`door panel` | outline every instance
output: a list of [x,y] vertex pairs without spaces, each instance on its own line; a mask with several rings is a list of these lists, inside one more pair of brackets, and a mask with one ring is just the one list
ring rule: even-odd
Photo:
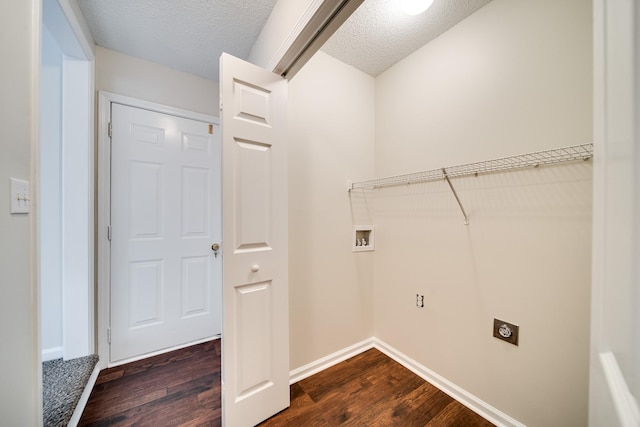
[[112,228],[111,253],[112,258],[110,323],[111,329],[110,363],[119,362],[221,334],[221,260],[211,249],[212,244],[221,241],[220,138],[217,131],[209,134],[209,123],[191,120],[114,103],[112,107],[112,206],[111,222]]
[[152,260],[154,261],[134,262],[130,262],[130,269],[129,280],[131,291],[130,295],[131,299],[130,306],[130,322],[129,327],[134,328],[161,321],[161,301],[163,269],[163,260]]
[[270,248],[269,239],[272,225],[270,215],[271,211],[270,188],[270,145],[256,142],[236,141],[235,147],[236,191],[235,199],[236,203],[235,210],[238,214],[236,226],[236,250],[265,250]]
[[162,179],[163,165],[145,162],[136,161],[132,161],[130,165],[130,180],[131,190],[130,207],[130,239],[137,239],[161,238],[163,229],[162,212],[162,200],[163,184]]
[[285,124],[287,85],[281,77],[228,55],[224,54],[221,59],[221,81],[223,152],[224,287],[223,292],[224,319],[223,324],[223,425],[238,427],[252,426],[289,406],[289,366],[287,244],[287,182],[286,135]]
[[[259,353],[263,350],[269,348],[273,326],[269,308],[272,304],[271,297],[271,281],[236,287],[235,304],[237,316],[238,353],[237,357],[240,361],[237,382],[237,400],[243,400],[256,392],[273,386],[270,369],[272,352]],[[255,358],[255,354],[264,354],[260,359]]]
[[204,168],[184,167],[182,171],[182,181],[183,185],[182,190],[183,199],[182,210],[182,237],[207,237],[209,233],[209,220],[208,216],[209,212],[208,200],[210,177],[209,169]]
[[209,300],[209,285],[210,280],[209,269],[209,256],[205,257],[191,257],[182,259],[182,316],[185,317],[205,313],[210,309],[207,303]]

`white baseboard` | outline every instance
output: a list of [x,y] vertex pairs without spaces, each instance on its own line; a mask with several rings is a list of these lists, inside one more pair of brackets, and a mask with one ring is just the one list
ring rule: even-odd
[[290,371],[290,384],[293,384],[299,381],[317,373],[352,357],[374,347],[373,337],[360,342],[333,353],[315,361]]
[[526,427],[521,423],[448,380],[389,345],[374,337],[367,339],[296,369],[290,371],[290,385],[371,348],[375,348],[405,367],[470,409],[497,426],[506,427]]
[[526,427],[521,423],[448,380],[394,348],[380,340],[373,337],[374,347],[416,374],[442,391],[481,416],[494,424],[498,426],[511,427]]
[[221,338],[220,334],[215,336],[193,341],[179,345],[148,353],[110,363],[107,361],[105,365],[101,365],[102,368],[110,368],[133,362],[155,356],[177,350],[191,346],[215,340]]
[[63,349],[60,345],[60,347],[54,347],[42,350],[42,361],[44,362],[61,358],[63,357]]
[[79,400],[75,408],[67,427],[77,427],[90,396],[99,374],[100,370],[99,366],[100,365],[96,364]]

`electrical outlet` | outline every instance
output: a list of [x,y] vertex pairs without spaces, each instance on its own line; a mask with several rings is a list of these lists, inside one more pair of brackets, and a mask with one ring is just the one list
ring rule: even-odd
[[493,336],[514,345],[518,346],[519,336],[519,326],[511,323],[494,318],[493,327]]
[[423,308],[424,306],[424,295],[416,294],[416,307]]

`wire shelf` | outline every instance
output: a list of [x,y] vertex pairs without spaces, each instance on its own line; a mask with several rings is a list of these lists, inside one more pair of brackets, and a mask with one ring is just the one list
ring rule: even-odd
[[581,160],[587,160],[593,157],[593,142],[577,145],[529,153],[473,163],[393,176],[351,183],[348,187],[349,191],[356,189],[372,189],[439,180],[455,177],[468,176],[531,167],[535,167],[563,162]]

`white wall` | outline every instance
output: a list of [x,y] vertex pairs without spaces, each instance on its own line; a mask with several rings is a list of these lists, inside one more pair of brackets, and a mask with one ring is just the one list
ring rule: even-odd
[[[374,262],[374,335],[527,426],[583,426],[587,424],[592,164],[582,163],[453,180],[472,222],[467,227],[446,182],[438,182],[375,191],[376,247]],[[376,176],[423,170],[592,141],[592,31],[590,3],[582,0],[552,1],[495,0],[376,79]],[[520,344],[518,348],[491,337],[493,317],[520,324]],[[425,294],[425,309],[415,308],[415,293]]]
[[94,300],[93,295],[94,273],[93,269],[94,253],[94,205],[94,171],[93,128],[92,124],[94,99],[93,74],[93,64],[83,59],[75,59],[65,55],[63,59],[62,106],[62,278],[63,290],[63,358],[70,359],[85,356],[94,353]]
[[275,6],[253,47],[249,56],[248,60],[253,63],[261,67],[269,69],[270,65],[275,66],[278,61],[291,42],[290,37],[295,31],[295,29],[306,13],[309,8],[315,9],[318,2],[313,0],[279,0]]
[[40,388],[39,384],[38,301],[35,270],[35,219],[37,200],[33,201],[31,215],[10,215],[9,178],[13,177],[30,180],[32,199],[37,189],[33,156],[37,139],[37,81],[40,58],[39,46],[40,34],[40,1],[6,0],[0,4],[0,55],[11,60],[3,61],[0,85],[0,127],[2,134],[0,165],[0,268],[1,275],[0,298],[0,322],[3,326],[0,360],[0,418],[4,425],[21,426],[33,426],[39,423]]
[[374,82],[373,78],[319,51],[292,80],[289,86],[289,271],[290,293],[290,361],[292,370],[372,336],[372,253],[351,253],[352,224],[368,224],[371,220],[365,207],[358,203],[351,205],[346,186],[347,179],[366,179],[373,175],[374,105]]
[[40,151],[39,155],[40,167],[40,254],[41,264],[40,268],[41,316],[40,320],[43,361],[62,357],[63,334],[62,329],[62,179],[62,80],[63,52],[47,28],[43,26],[41,82],[40,91]]
[[122,95],[219,117],[219,88],[217,82],[175,70],[147,61],[136,58],[108,49],[96,45],[96,90],[109,92]]

